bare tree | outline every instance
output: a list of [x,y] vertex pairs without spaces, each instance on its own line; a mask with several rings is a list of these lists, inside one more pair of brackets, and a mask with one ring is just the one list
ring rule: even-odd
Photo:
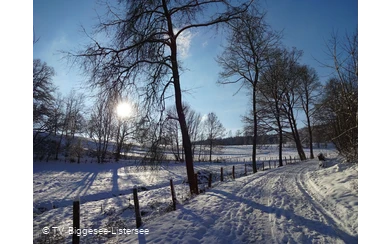
[[[167,121],[165,124],[167,136],[171,144],[171,149],[177,161],[184,159],[181,155],[183,151],[183,145],[180,136],[180,126],[178,122],[178,119],[176,115],[174,106],[167,109]],[[184,103],[184,109],[185,117],[188,125],[188,129],[191,141],[193,142],[199,140],[200,132],[201,114],[192,109],[189,104]],[[192,142],[192,155],[194,158],[196,145]]]
[[113,104],[108,100],[104,98],[99,98],[96,102],[89,120],[87,125],[87,129],[89,136],[94,142],[95,145],[92,150],[94,150],[98,163],[103,163],[107,155],[108,149],[109,141],[112,137],[113,131]]
[[134,139],[134,135],[136,130],[136,124],[138,121],[139,116],[138,111],[138,106],[133,104],[132,108],[131,115],[127,117],[121,117],[117,114],[115,114],[114,119],[114,129],[115,147],[115,151],[114,153],[115,157],[115,161],[119,161],[122,150],[124,147],[126,142],[130,140],[130,139]]
[[272,30],[265,20],[265,13],[260,13],[253,8],[251,12],[243,14],[240,19],[232,21],[230,25],[231,31],[230,35],[228,39],[228,43],[222,55],[218,57],[217,61],[223,69],[220,75],[221,79],[219,83],[224,84],[241,83],[240,89],[245,86],[247,88],[251,97],[251,101],[252,105],[250,117],[245,121],[250,121],[252,127],[251,130],[253,134],[252,145],[252,162],[253,172],[257,173],[256,160],[256,152],[258,136],[258,110],[256,100],[259,87],[260,78],[262,74],[268,66],[269,57],[275,48],[279,45],[280,35]]
[[63,137],[64,119],[65,115],[64,106],[64,99],[60,93],[59,92],[56,96],[53,108],[53,112],[51,117],[50,118],[50,123],[53,129],[53,132],[55,136],[60,135],[58,139],[56,137],[56,145],[55,156],[55,160],[59,160],[59,154],[61,150],[61,145]]
[[[145,104],[153,104],[157,103],[161,105],[160,110],[164,110],[164,100],[169,88],[173,87],[176,110],[179,121],[184,149],[190,190],[191,194],[195,193],[195,183],[191,142],[182,102],[182,91],[180,79],[180,68],[178,56],[178,38],[191,29],[212,26],[226,22],[238,16],[247,9],[248,5],[233,6],[224,0],[172,1],[162,0],[158,1],[142,0],[120,1],[116,11],[109,7],[107,20],[102,19],[97,29],[97,33],[106,33],[108,37],[113,37],[109,42],[103,43],[91,38],[93,43],[85,50],[73,56],[79,59],[85,71],[91,75],[89,83],[93,86],[101,86],[107,89],[114,89],[120,91],[127,89],[134,89],[145,98]],[[211,9],[218,10],[215,14],[210,14]]]
[[69,154],[71,162],[76,160],[73,158],[77,158],[77,163],[80,163],[80,161],[84,154],[85,150],[84,148],[85,144],[85,139],[80,137],[77,137],[72,143],[69,148]]
[[56,143],[51,136],[57,127],[53,120],[56,115],[55,101],[54,94],[56,88],[52,82],[52,79],[55,74],[54,69],[39,59],[34,59],[33,62],[33,149],[35,157],[42,159],[46,156],[47,161],[55,152],[55,147]]
[[[188,106],[189,107],[185,109],[186,120],[188,121],[188,126],[191,139],[192,142],[195,142],[200,140],[201,128],[201,122],[202,118],[201,114],[192,109]],[[192,152],[193,158],[195,154],[196,144],[192,143]]]
[[212,160],[212,155],[214,146],[215,148],[215,143],[216,139],[224,137],[225,129],[215,113],[212,112],[207,115],[206,121],[205,119],[204,123],[204,127],[207,138],[207,140],[209,144],[209,159],[210,163]]
[[140,142],[146,151],[141,161],[144,169],[149,165],[151,170],[157,170],[160,168],[160,164],[167,159],[165,152],[169,143],[167,139],[164,134],[165,122],[166,122],[161,114],[163,112],[157,111],[152,113],[143,111],[140,115],[140,119],[137,123],[136,135],[136,139]]
[[261,81],[258,85],[259,94],[257,98],[258,106],[259,104],[258,117],[260,126],[265,133],[274,131],[278,134],[279,152],[279,167],[283,166],[282,152],[283,140],[283,131],[286,125],[285,118],[283,111],[283,101],[286,87],[284,82],[286,73],[285,68],[286,56],[284,50],[278,50],[269,57],[269,65],[266,71],[260,76]]
[[283,62],[280,63],[280,77],[282,84],[284,90],[282,100],[282,110],[288,121],[291,130],[291,134],[294,141],[299,156],[301,160],[306,160],[306,156],[303,148],[299,132],[297,125],[297,112],[300,107],[299,100],[299,88],[301,80],[299,70],[299,65],[298,61],[302,55],[303,52],[294,48],[291,50],[283,50]]
[[333,59],[333,64],[326,66],[334,70],[334,77],[329,80],[325,86],[324,92],[321,103],[321,117],[325,123],[329,125],[332,133],[330,134],[332,141],[340,153],[345,156],[348,161],[358,163],[358,34],[357,31],[350,35],[347,34],[343,40],[336,34],[332,34],[330,39],[327,43],[327,54]]
[[53,83],[52,84],[52,79],[55,74],[54,69],[43,62],[39,59],[34,59],[33,62],[33,116],[34,130],[38,132],[43,132],[49,130],[48,126],[47,121],[50,116],[52,107],[54,100],[53,94],[56,89]]
[[82,93],[78,93],[74,90],[71,90],[69,94],[64,98],[64,106],[65,104],[63,115],[64,113],[61,131],[60,144],[64,135],[65,141],[65,155],[66,157],[70,155],[70,150],[73,143],[77,143],[77,140],[75,140],[75,135],[82,133],[85,127],[84,126],[86,122],[84,117],[85,111],[84,112],[85,104],[85,97]]
[[164,127],[165,127],[165,133],[170,145],[171,151],[172,152],[174,156],[176,161],[182,161],[181,154],[182,149],[183,147],[180,136],[180,127],[176,114],[175,107],[169,107],[166,112],[167,116],[167,120]]
[[312,159],[314,158],[313,145],[313,130],[312,125],[313,127],[312,117],[316,111],[316,107],[315,105],[317,101],[320,94],[320,90],[321,86],[316,70],[306,65],[304,65],[299,68],[300,83],[298,92],[299,92],[300,103],[305,114],[306,119],[305,123],[308,129],[309,144],[310,152],[310,158]]

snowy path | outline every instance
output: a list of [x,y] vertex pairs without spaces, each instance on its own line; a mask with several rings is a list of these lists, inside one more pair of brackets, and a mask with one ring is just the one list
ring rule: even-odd
[[141,236],[130,235],[126,236],[117,236],[116,241],[147,243],[294,243],[357,243],[357,230],[342,217],[351,215],[348,211],[348,203],[325,198],[319,190],[320,186],[315,187],[308,177],[307,172],[318,170],[317,160],[310,161],[262,172],[222,184],[191,200],[189,204],[182,206],[177,210],[155,219],[153,222],[145,223],[143,227],[149,229],[149,235]]

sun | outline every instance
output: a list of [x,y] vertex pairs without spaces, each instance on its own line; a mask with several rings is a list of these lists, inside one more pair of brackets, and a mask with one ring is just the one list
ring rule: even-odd
[[132,112],[132,108],[130,104],[131,103],[125,102],[121,102],[117,104],[116,111],[117,115],[121,118],[127,118],[131,116]]

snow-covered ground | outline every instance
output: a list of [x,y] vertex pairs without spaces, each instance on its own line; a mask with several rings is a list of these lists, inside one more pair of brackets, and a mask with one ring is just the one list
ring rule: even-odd
[[[248,176],[244,176],[244,158],[247,164],[250,157],[250,146],[224,148],[222,155],[226,160],[221,163],[195,163],[195,171],[213,172],[213,187],[198,196],[190,198],[188,185],[183,183],[186,177],[185,165],[181,163],[166,163],[159,166],[159,170],[152,170],[127,161],[117,163],[101,164],[90,163],[74,164],[59,162],[34,162],[33,184],[34,188],[33,218],[34,238],[35,243],[43,243],[47,240],[71,243],[69,229],[72,225],[72,200],[79,197],[81,204],[81,229],[102,229],[114,231],[108,234],[81,234],[81,243],[264,243],[357,243],[358,231],[358,186],[357,182],[358,170],[357,165],[351,166],[342,164],[335,158],[328,161],[328,168],[318,169],[318,159],[286,165],[280,168],[274,168],[270,158],[276,158],[276,151],[270,148],[259,152],[259,160],[266,160],[265,169],[253,175],[248,165]],[[143,224],[140,228],[149,230],[147,235],[119,234],[120,229],[135,229],[135,223],[132,190],[136,184],[139,190],[139,198]],[[170,179],[173,179],[179,204],[177,211],[171,211]],[[335,157],[334,151],[321,149],[314,153],[323,152],[330,158]],[[224,167],[225,179],[224,183],[219,181],[220,167]],[[296,155],[292,148],[283,152],[287,157]],[[233,164],[235,166],[236,180],[231,175]],[[43,230],[49,230],[49,234],[43,234]],[[200,188],[206,187],[201,183]]]

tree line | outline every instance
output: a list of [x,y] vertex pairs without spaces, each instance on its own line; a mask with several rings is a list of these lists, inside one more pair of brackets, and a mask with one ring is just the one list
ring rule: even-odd
[[[305,113],[304,123],[308,130],[310,150],[310,157],[313,158],[312,139],[313,127],[317,126],[326,127],[326,137],[333,141],[340,153],[353,163],[357,161],[357,32],[346,36],[345,40],[334,34],[327,43],[328,54],[334,62],[328,65],[335,73],[324,85],[320,83],[316,72],[313,68],[301,63],[302,51],[296,48],[285,47],[282,43],[282,33],[273,30],[266,20],[266,14],[255,1],[228,1],[224,0],[172,1],[127,0],[121,1],[115,6],[107,5],[107,15],[98,17],[100,21],[95,31],[112,39],[103,42],[86,33],[91,41],[88,47],[77,52],[67,52],[67,57],[78,64],[89,77],[88,85],[99,90],[99,96],[106,97],[106,102],[94,110],[94,117],[99,121],[92,128],[112,120],[104,110],[112,110],[111,99],[120,98],[130,93],[138,98],[141,113],[136,133],[152,133],[147,138],[151,138],[151,158],[158,156],[158,147],[166,140],[167,128],[178,133],[172,138],[171,145],[182,144],[191,193],[195,193],[195,184],[193,163],[194,157],[194,137],[200,135],[196,131],[196,125],[189,122],[197,114],[191,114],[189,107],[182,100],[181,78],[182,64],[178,56],[178,39],[187,31],[202,28],[226,28],[227,40],[223,53],[215,58],[222,69],[218,83],[222,84],[237,83],[249,94],[251,105],[243,119],[246,133],[252,134],[252,154],[253,172],[256,172],[256,153],[258,135],[273,133],[278,135],[280,167],[282,164],[282,148],[283,136],[290,135],[295,142],[298,153],[303,161],[307,157],[303,152],[302,140],[298,124],[298,110]],[[100,131],[93,137],[100,141],[107,141],[107,134],[121,129]],[[165,101],[171,96],[174,100],[174,106],[167,112]],[[37,109],[45,116],[46,107],[38,104]],[[38,130],[45,130],[45,123],[39,123]],[[209,145],[210,151],[215,143],[211,140]],[[216,130],[209,132],[215,136]]]
[[[33,76],[34,81],[33,124],[34,137],[33,135],[34,157],[43,160],[66,158],[79,163],[84,156],[95,158],[100,164],[109,158],[118,161],[124,153],[129,152],[131,145],[138,145],[148,151],[142,160],[157,162],[168,159],[165,154],[170,152],[176,161],[184,161],[184,153],[182,139],[180,135],[180,127],[174,106],[169,107],[163,114],[160,121],[156,120],[159,116],[141,110],[137,104],[132,105],[130,116],[120,117],[116,110],[118,104],[127,99],[118,97],[119,93],[114,91],[108,92],[100,91],[93,101],[93,106],[88,106],[84,95],[73,90],[66,96],[58,93],[52,81],[55,74],[54,69],[39,59],[34,59]],[[211,112],[204,116],[192,109],[188,104],[184,104],[184,111],[192,141],[207,140],[206,145],[192,143],[192,156],[198,160],[212,160],[213,152],[217,149],[216,141],[225,136],[225,129],[215,113]]]

